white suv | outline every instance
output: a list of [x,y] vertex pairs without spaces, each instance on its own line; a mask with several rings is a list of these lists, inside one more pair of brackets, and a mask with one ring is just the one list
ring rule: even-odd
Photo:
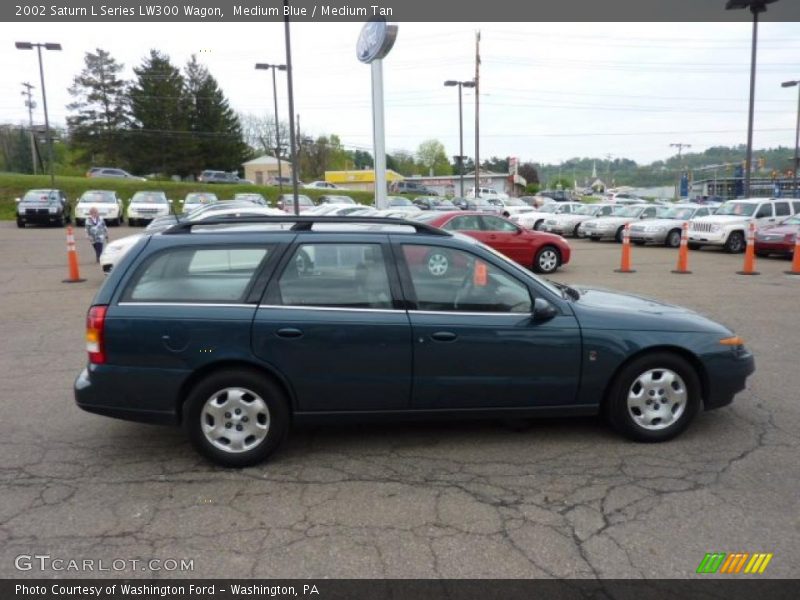
[[705,245],[722,246],[727,252],[734,253],[744,252],[746,245],[746,234],[751,220],[755,223],[757,230],[774,224],[799,211],[800,203],[787,200],[756,198],[729,201],[720,206],[713,215],[698,218],[690,222],[689,237],[689,244],[692,249],[697,249]]

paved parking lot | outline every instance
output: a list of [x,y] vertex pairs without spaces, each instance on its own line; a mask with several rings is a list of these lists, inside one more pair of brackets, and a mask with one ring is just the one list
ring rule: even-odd
[[[773,552],[766,577],[800,576],[800,360],[800,279],[783,275],[787,260],[758,260],[759,277],[738,276],[742,258],[711,250],[691,253],[692,275],[672,275],[677,251],[660,248],[633,248],[634,274],[615,274],[620,246],[573,240],[573,262],[554,279],[611,287],[693,307],[732,327],[756,354],[757,371],[731,407],[700,415],[688,432],[668,444],[642,445],[624,441],[595,419],[537,421],[527,428],[492,422],[355,426],[298,430],[268,464],[239,471],[214,468],[191,451],[180,430],[122,422],[84,413],[74,406],[71,383],[85,362],[83,335],[86,308],[103,278],[80,231],[78,244],[85,283],[67,285],[64,230],[41,228],[19,230],[10,222],[0,224],[0,373],[5,391],[0,423],[0,576],[81,576],[83,572],[16,571],[14,557],[23,554],[45,554],[62,559],[194,559],[194,571],[184,575],[216,577],[684,577],[692,575],[706,552]],[[129,576],[167,576],[139,568]],[[118,238],[128,229],[110,230]],[[87,575],[114,576],[114,571]]]

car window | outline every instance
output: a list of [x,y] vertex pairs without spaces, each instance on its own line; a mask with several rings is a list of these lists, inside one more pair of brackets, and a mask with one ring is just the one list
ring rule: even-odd
[[527,287],[503,271],[472,254],[461,250],[422,245],[406,244],[402,249],[410,274],[418,311],[512,313],[530,313],[532,304]]
[[156,254],[140,268],[123,294],[123,301],[144,302],[219,303],[241,303],[258,268],[268,254],[268,247],[188,248],[181,247],[167,250]]
[[773,215],[772,205],[768,203],[766,204],[762,204],[759,208],[755,216],[755,219],[772,217]]
[[776,216],[788,216],[791,214],[790,207],[788,202],[775,202],[775,212]]
[[702,208],[698,209],[694,216],[695,218],[700,217],[708,216],[710,213],[708,208]]
[[657,207],[648,207],[643,210],[642,215],[643,218],[652,218],[656,216],[657,211]]
[[800,213],[800,201],[796,201],[792,203],[793,209],[793,211],[795,214]]
[[447,222],[442,228],[446,230],[461,231],[477,231],[481,230],[480,219],[475,215],[465,215],[456,217]]
[[494,216],[486,216],[482,218],[485,230],[496,231],[513,233],[518,231],[516,226],[509,222]]
[[375,244],[353,244],[305,244],[298,247],[281,275],[278,284],[280,300],[283,305],[317,307],[369,309],[389,309],[393,307],[392,296],[381,245]]

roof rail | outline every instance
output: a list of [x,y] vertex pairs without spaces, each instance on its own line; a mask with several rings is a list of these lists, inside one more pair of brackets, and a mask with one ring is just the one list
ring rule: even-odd
[[359,217],[337,216],[302,216],[289,215],[285,216],[222,216],[194,221],[184,221],[176,224],[163,231],[161,235],[190,233],[194,226],[229,225],[271,223],[293,223],[290,231],[311,231],[314,224],[328,224],[332,223],[347,224],[388,225],[413,227],[416,232],[442,236],[450,236],[450,233],[425,223],[403,219],[384,217]]

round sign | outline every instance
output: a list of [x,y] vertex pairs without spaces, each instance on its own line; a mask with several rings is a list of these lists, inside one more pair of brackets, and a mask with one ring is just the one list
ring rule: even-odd
[[388,24],[383,18],[376,18],[368,21],[363,27],[358,39],[356,51],[358,59],[364,63],[370,63],[375,60],[384,58],[389,52],[393,46],[397,35],[397,26],[392,24]]

